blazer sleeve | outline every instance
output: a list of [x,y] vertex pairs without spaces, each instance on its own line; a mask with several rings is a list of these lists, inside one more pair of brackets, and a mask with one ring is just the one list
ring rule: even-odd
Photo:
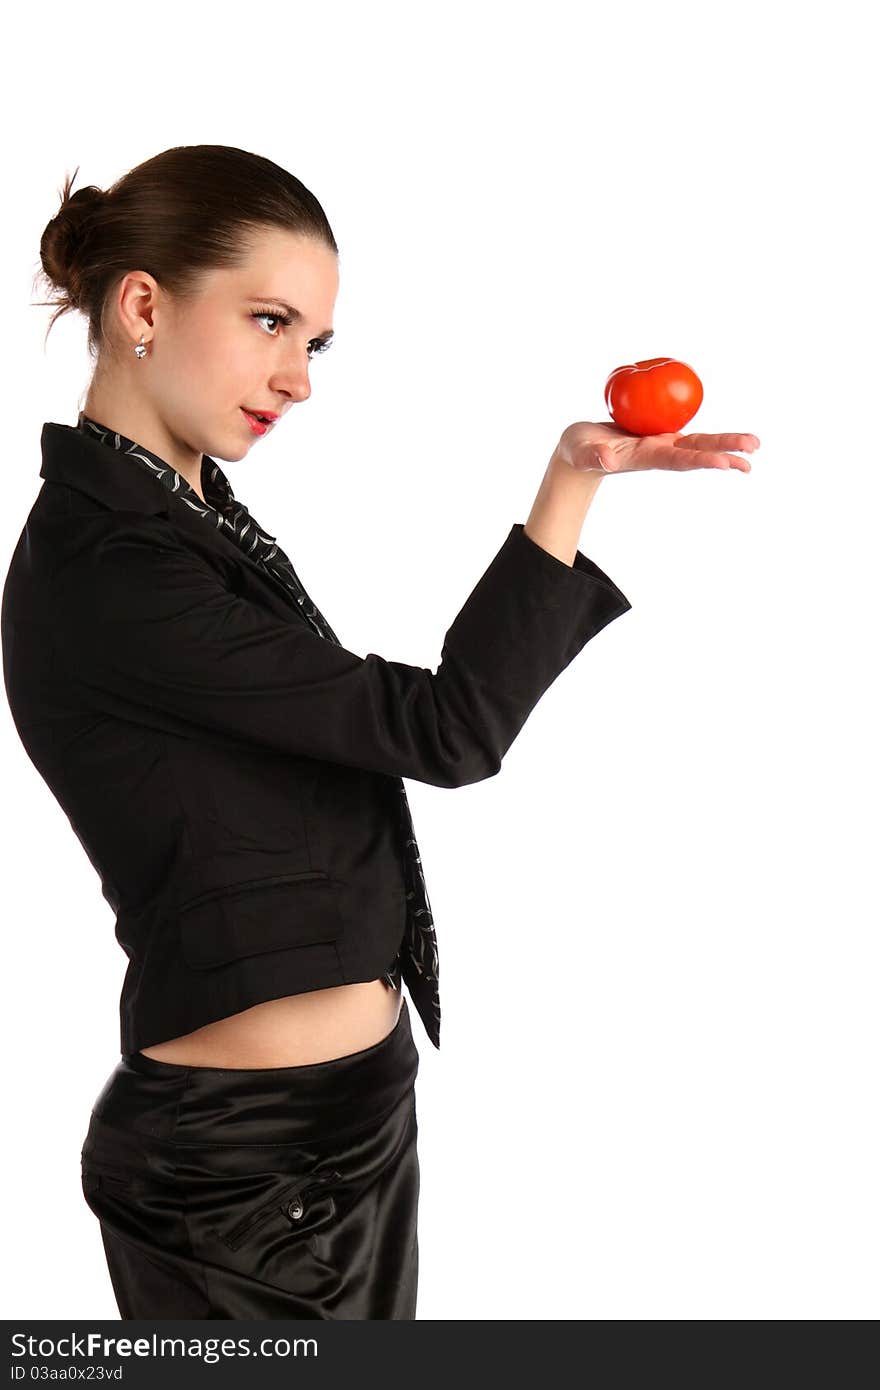
[[177,541],[153,519],[139,518],[136,526],[121,526],[78,559],[75,576],[60,569],[52,601],[57,660],[93,709],[192,738],[209,730],[224,738],[450,788],[492,777],[537,701],[592,636],[632,606],[622,592],[598,566],[578,551],[570,567],[532,541],[517,522],[447,630],[437,671],[369,654],[364,659],[315,633],[294,611],[289,623],[232,591],[219,571]]

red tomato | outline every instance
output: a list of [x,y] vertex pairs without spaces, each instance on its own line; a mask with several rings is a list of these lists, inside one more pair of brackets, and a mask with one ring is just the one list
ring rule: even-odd
[[666,357],[660,357],[618,367],[608,377],[605,389],[606,406],[613,420],[620,428],[639,435],[647,435],[680,431],[699,409],[703,398],[702,384],[694,371],[682,361]]

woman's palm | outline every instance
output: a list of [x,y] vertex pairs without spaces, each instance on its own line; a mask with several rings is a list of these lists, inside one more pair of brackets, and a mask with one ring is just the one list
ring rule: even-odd
[[752,468],[748,461],[729,451],[752,452],[761,445],[756,435],[747,433],[691,434],[673,432],[642,436],[633,434],[609,423],[577,422],[563,432],[556,450],[577,471],[588,470],[614,473],[654,469],[681,471],[702,468],[735,468],[747,473]]

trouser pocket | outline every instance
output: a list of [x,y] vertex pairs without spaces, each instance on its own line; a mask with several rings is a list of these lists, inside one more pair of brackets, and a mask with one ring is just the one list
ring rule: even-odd
[[305,1232],[311,1232],[327,1224],[336,1215],[337,1201],[333,1186],[344,1177],[337,1168],[324,1171],[315,1171],[292,1181],[286,1181],[270,1199],[251,1209],[229,1229],[216,1232],[228,1248],[236,1251],[258,1232],[263,1230],[274,1217],[282,1229]]

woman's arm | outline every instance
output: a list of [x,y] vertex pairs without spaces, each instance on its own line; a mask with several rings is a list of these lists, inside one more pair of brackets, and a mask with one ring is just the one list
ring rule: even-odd
[[211,735],[445,787],[463,786],[497,774],[507,751],[541,696],[593,636],[632,606],[617,585],[590,558],[576,553],[573,564],[563,563],[526,535],[522,524],[516,523],[445,633],[437,671],[369,654],[364,658],[318,635],[296,611],[285,617],[235,591],[232,557],[225,567],[212,564],[178,533],[172,518],[109,512],[88,523],[61,513],[50,536],[35,528],[34,544],[49,545],[56,566],[51,605],[51,631],[59,707],[92,712],[189,738]]
[[601,471],[576,471],[554,450],[524,528],[526,535],[542,548],[567,565],[572,566],[577,551],[584,519],[604,475]]
[[576,422],[567,427],[554,450],[525,527],[526,536],[568,566],[573,564],[584,519],[602,478],[611,473],[649,470],[688,471],[698,468],[731,468],[748,473],[751,465],[731,451],[753,452],[761,443],[755,434],[730,432],[716,434],[698,433],[687,435],[676,432],[641,437],[607,422]]
[[689,473],[694,468],[734,468],[748,474],[752,466],[729,450],[751,453],[761,445],[757,434],[682,434],[636,435],[604,421],[579,420],[561,433],[524,528],[525,535],[564,564],[573,564],[584,519],[601,480],[611,473],[633,473],[651,468],[664,468],[672,473]]

